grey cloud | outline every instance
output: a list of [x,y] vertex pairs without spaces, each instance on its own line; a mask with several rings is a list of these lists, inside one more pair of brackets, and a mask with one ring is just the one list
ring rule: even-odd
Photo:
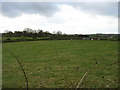
[[118,17],[120,20],[120,1],[118,4],[118,9],[119,7],[118,12]]
[[2,2],[0,0],[0,16],[2,13]]
[[32,14],[39,14],[44,15],[48,17],[53,15],[59,8],[56,7],[58,6],[54,3],[50,3],[46,2],[48,3],[43,2],[39,3],[40,2],[3,2],[2,7],[2,14],[9,17],[14,17],[19,16],[23,13]]
[[100,14],[109,16],[113,16],[117,17],[118,15],[118,3],[116,2],[86,2],[88,3],[84,2],[78,3],[74,2],[72,3],[67,3],[70,5],[74,7],[75,8],[80,9],[84,11],[96,14]]
[[83,10],[83,11],[92,13],[97,14],[105,15],[110,16],[116,16],[114,17],[118,16],[118,3],[116,2],[105,2],[107,3],[103,2],[65,2],[67,3],[63,2],[65,3],[59,2],[54,3],[52,2],[3,2],[2,5],[2,13],[4,16],[11,17],[15,17],[19,16],[23,13],[32,14],[38,14],[43,15],[49,17],[53,15],[53,14],[59,10],[58,5],[62,5],[65,4],[70,5],[77,9]]

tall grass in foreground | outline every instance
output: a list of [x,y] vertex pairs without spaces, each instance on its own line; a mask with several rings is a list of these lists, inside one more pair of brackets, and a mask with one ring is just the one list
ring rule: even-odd
[[[59,40],[61,41],[56,40],[55,42],[53,41],[40,41],[28,42],[8,43],[4,43],[3,46],[6,47],[10,50],[17,56],[21,58],[21,62],[26,72],[29,82],[28,84],[29,88],[42,88],[40,87],[49,88],[53,88],[60,87],[65,88],[63,87],[74,88],[111,88],[118,87],[118,81],[117,76],[118,78],[118,71],[117,73],[118,67],[118,50],[117,42],[107,41],[87,41],[73,40],[72,42],[68,40]],[[26,87],[22,76],[21,75],[20,69],[16,60],[10,53],[3,48],[3,87],[10,87],[8,88],[14,87],[12,88],[19,87]]]
[[17,56],[12,52],[5,47],[3,48],[7,51],[15,58],[19,65],[23,73],[24,77],[26,81],[26,86],[27,90],[28,90],[29,86],[28,88],[28,79],[25,71],[21,63],[19,58],[17,57],[19,56]]

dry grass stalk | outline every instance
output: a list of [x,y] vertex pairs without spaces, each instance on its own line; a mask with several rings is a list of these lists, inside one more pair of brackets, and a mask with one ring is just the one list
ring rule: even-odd
[[78,84],[76,88],[80,88],[79,87],[84,79],[88,72],[86,72]]

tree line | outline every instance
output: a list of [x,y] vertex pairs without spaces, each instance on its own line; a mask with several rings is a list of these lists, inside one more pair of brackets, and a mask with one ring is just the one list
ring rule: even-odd
[[30,28],[26,28],[22,31],[17,31],[11,32],[13,31],[7,31],[4,33],[2,33],[2,36],[5,37],[34,37],[32,38],[39,37],[49,37],[47,36],[51,35],[51,33],[47,31],[43,31],[42,29],[34,30],[33,30]]
[[[52,33],[51,33],[47,31],[43,31],[42,29],[34,30],[30,28],[26,28],[22,31],[13,31],[15,32],[9,31],[7,30],[6,32],[2,33],[3,41],[3,42],[7,41],[5,42],[13,41],[27,41],[31,40],[29,41],[34,40],[72,40],[70,39],[77,40],[84,40],[83,38],[89,39],[89,40],[93,39],[98,40],[98,38],[101,40],[109,40],[107,39],[116,40],[120,40],[120,38],[118,38],[119,36],[119,34],[92,34],[88,35],[76,34],[70,34],[72,35],[68,34],[64,34],[60,31],[55,32],[55,31]],[[16,40],[14,37],[17,37]],[[14,40],[12,39],[14,38]],[[31,38],[28,38],[29,37]]]
[[[39,38],[40,37],[49,37],[46,39],[50,38],[48,39],[57,39],[58,40],[63,39],[67,40],[68,39],[79,39],[79,35],[77,34],[72,35],[64,34],[60,31],[55,31],[57,32],[54,31],[53,33],[47,32],[49,31],[43,31],[42,29],[34,30],[30,29],[32,28],[26,28],[22,31],[17,31],[11,32],[13,31],[8,31],[8,30],[3,33],[2,32],[2,37],[9,37],[7,38],[14,37],[31,37],[35,39]],[[84,36],[86,36],[85,34]]]

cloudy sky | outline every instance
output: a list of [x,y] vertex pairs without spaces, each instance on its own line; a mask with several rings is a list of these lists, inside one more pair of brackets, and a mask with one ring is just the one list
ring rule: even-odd
[[4,32],[5,30],[16,31],[21,31],[25,29],[23,28],[31,28],[34,30],[41,29],[44,31],[48,31],[52,33],[54,31],[62,31],[63,33],[70,34],[86,34],[105,33],[118,33],[118,3],[116,2],[2,2],[2,15],[0,12],[0,24],[0,32]]

